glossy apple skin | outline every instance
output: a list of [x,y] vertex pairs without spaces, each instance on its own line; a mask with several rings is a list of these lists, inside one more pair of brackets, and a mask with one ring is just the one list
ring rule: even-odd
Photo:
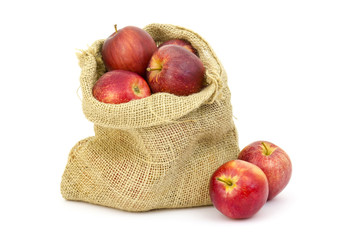
[[100,77],[93,87],[93,96],[98,100],[105,103],[116,104],[125,103],[136,99],[140,99],[151,95],[150,89],[146,81],[139,75],[135,73],[127,71],[121,70],[115,70],[106,73]]
[[146,68],[150,59],[152,55],[157,49],[156,43],[150,35],[145,31],[137,27],[131,26],[127,26],[115,32],[105,40],[102,49],[102,55],[105,66],[108,71],[117,70],[125,70],[134,72],[144,77],[146,76]]
[[[220,166],[213,174],[210,179],[209,190],[211,200],[213,204],[221,213],[230,218],[237,219],[249,218],[259,211],[266,202],[268,195],[268,184],[266,176],[260,168],[255,165],[245,161],[239,160],[232,160]],[[230,185],[221,180],[229,181]]]
[[168,45],[160,48],[154,53],[148,65],[147,78],[152,93],[163,92],[171,93],[180,96],[186,96],[201,91],[203,86],[205,69],[200,59],[195,55],[182,47],[175,45]]
[[[277,195],[285,188],[289,181],[291,177],[292,171],[292,164],[290,158],[284,150],[272,143],[267,141],[256,141],[243,148],[239,154],[237,158],[254,164],[261,168],[267,177],[269,184],[269,193],[268,200],[273,199]],[[272,152],[269,156],[266,152],[266,148],[270,149]]]
[[189,51],[197,55],[197,51],[196,50],[191,44],[189,41],[181,39],[172,39],[162,43],[159,47],[159,48],[163,46],[170,45],[177,45],[183,47]]

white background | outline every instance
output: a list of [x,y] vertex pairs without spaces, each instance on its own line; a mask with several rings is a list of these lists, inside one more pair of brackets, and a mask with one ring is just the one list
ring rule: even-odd
[[[0,127],[0,214],[1,222],[0,239],[141,239],[196,239],[310,239],[331,237],[345,239],[360,239],[359,227],[360,107],[359,85],[360,75],[360,1],[305,0],[299,1],[140,1],[33,1],[2,1],[0,5],[1,60]],[[85,203],[65,201],[60,194],[60,182],[69,151],[76,142],[93,134],[93,124],[84,117],[78,93],[80,71],[75,54],[78,49],[85,49],[96,40],[111,35],[115,22],[119,28],[129,25],[143,27],[150,23],[169,23],[192,29],[208,41],[222,62],[228,74],[228,81],[232,94],[233,113],[239,136],[240,149],[255,140],[269,140],[282,148],[290,155],[293,165],[293,175],[287,188],[272,201],[267,203],[253,218],[237,221],[226,218],[212,206],[186,209],[152,211],[144,213],[131,213]]]

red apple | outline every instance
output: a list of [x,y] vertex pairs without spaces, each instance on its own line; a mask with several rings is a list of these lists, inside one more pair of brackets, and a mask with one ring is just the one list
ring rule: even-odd
[[125,103],[135,99],[140,99],[151,95],[150,89],[146,81],[142,77],[135,73],[127,71],[121,70],[115,70],[106,73],[100,77],[93,87],[93,94],[96,99],[102,102],[114,104]]
[[159,47],[159,48],[163,46],[170,45],[177,45],[183,47],[196,55],[197,55],[197,51],[196,50],[191,44],[189,41],[182,39],[172,39],[162,43]]
[[186,96],[198,92],[202,89],[203,85],[205,69],[200,59],[194,54],[182,47],[175,45],[167,45],[158,49],[152,56],[147,69],[147,77],[150,88],[153,93],[162,92],[171,93],[180,96]]
[[234,219],[249,218],[259,211],[266,202],[268,195],[268,184],[267,179],[263,171],[255,165],[245,161],[239,160],[232,160],[222,165],[215,171],[211,177],[209,187],[210,197],[212,202],[217,209],[226,216]]
[[102,49],[102,55],[105,66],[108,71],[115,70],[124,70],[131,71],[137,73],[143,77],[147,76],[146,75],[146,68],[150,59],[152,55],[157,49],[156,43],[150,35],[145,31],[137,27],[132,26],[128,26],[119,30],[118,31],[115,24],[115,32],[105,40]]
[[289,181],[292,173],[292,165],[289,157],[284,150],[272,143],[265,141],[257,141],[243,148],[237,158],[254,164],[261,168],[267,177],[269,184],[269,193],[268,200],[271,200],[285,188]]

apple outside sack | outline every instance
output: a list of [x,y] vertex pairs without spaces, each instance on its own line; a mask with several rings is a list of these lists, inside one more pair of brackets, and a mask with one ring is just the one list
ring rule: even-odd
[[101,50],[104,40],[99,40],[78,55],[81,72],[80,79],[83,111],[87,119],[94,123],[95,135],[79,141],[70,152],[61,183],[61,193],[65,199],[85,202],[135,212],[166,208],[180,208],[211,205],[208,189],[211,175],[221,165],[229,160],[236,159],[239,152],[237,132],[232,117],[232,110],[226,72],[210,46],[202,37],[192,31],[182,27],[165,24],[150,24],[144,28],[154,39],[158,45],[170,39],[184,39],[189,41],[196,50],[206,69],[205,75],[206,87],[199,92],[188,96],[178,96],[166,93],[157,93],[145,98],[121,104],[108,104],[100,102],[93,97],[92,88],[97,79],[106,72],[101,55]]

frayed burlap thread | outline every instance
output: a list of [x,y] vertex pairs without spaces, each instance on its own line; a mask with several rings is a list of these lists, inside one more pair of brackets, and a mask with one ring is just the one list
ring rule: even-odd
[[99,77],[106,72],[101,55],[101,48],[104,40],[98,40],[88,49],[78,53],[79,63],[82,70],[80,78],[83,111],[85,115],[94,125],[95,136],[89,137],[78,142],[70,152],[61,183],[61,193],[65,199],[86,202],[134,212],[165,208],[180,208],[210,205],[208,186],[211,174],[223,163],[236,158],[239,151],[236,131],[232,116],[232,110],[226,73],[211,47],[202,37],[190,30],[181,27],[165,24],[150,24],[144,28],[158,44],[170,39],[186,39],[195,47],[206,69],[205,78],[206,86],[201,92],[187,96],[177,96],[166,93],[158,93],[146,98],[122,104],[107,104],[97,101],[92,94],[92,87]]

